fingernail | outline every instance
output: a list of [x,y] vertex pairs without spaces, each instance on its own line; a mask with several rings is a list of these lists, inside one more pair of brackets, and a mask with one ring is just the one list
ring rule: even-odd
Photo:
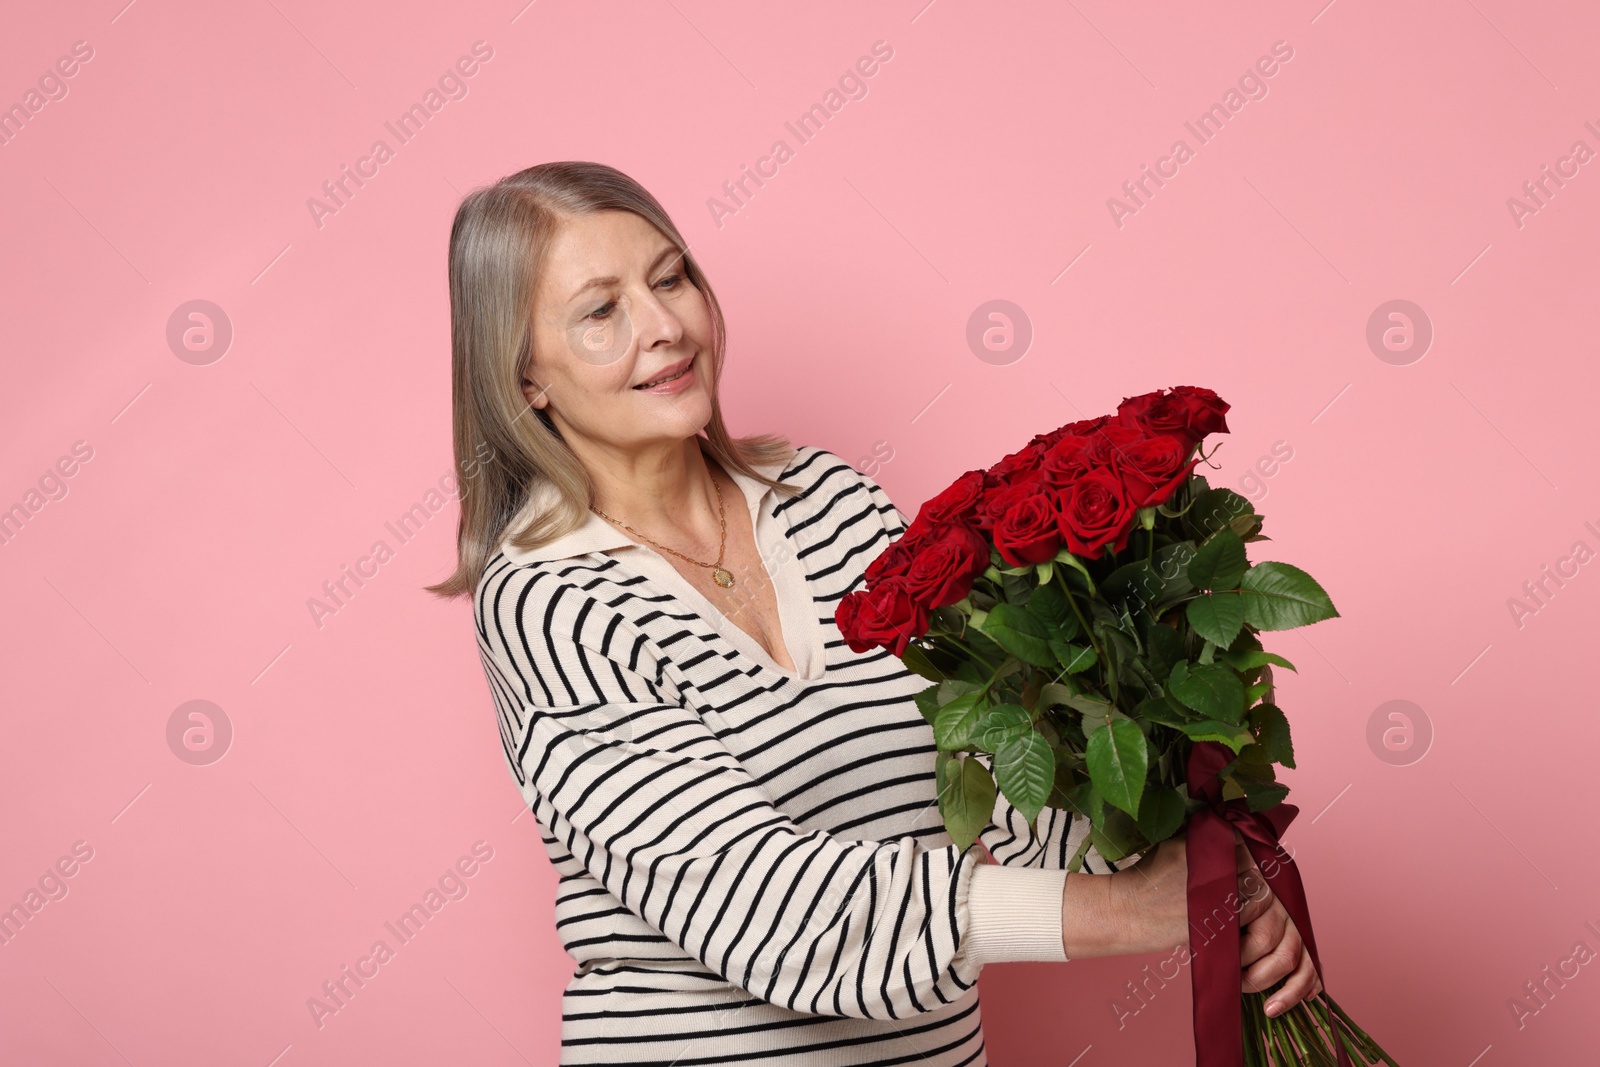
[[1267,1003],[1265,1010],[1265,1014],[1269,1017],[1276,1017],[1281,1010],[1281,1001],[1276,1000],[1272,1000]]

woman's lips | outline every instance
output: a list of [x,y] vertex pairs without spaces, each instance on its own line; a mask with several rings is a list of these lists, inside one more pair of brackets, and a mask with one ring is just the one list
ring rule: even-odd
[[652,386],[642,387],[636,387],[636,391],[654,395],[670,395],[683,391],[695,383],[695,373],[692,360],[679,377]]

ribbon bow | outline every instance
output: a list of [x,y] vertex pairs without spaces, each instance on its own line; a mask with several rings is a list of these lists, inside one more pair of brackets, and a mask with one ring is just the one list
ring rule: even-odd
[[[1219,771],[1235,758],[1232,750],[1217,742],[1203,741],[1193,744],[1186,767],[1189,795],[1209,805],[1192,813],[1186,833],[1187,885],[1196,1067],[1243,1067],[1244,1061],[1240,975],[1241,961],[1237,864],[1233,828],[1237,828],[1276,898],[1281,901],[1301,936],[1319,977],[1322,971],[1300,876],[1292,858],[1279,847],[1279,838],[1298,813],[1297,806],[1281,803],[1263,812],[1252,812],[1244,799],[1223,800]],[[1338,1067],[1352,1067],[1342,1042],[1337,1042]]]

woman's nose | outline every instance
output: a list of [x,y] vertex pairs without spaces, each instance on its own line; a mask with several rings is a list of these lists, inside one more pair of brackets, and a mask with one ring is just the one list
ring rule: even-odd
[[632,315],[635,329],[638,333],[640,348],[644,349],[658,343],[674,344],[683,334],[682,324],[675,313],[659,300],[653,291],[635,303]]

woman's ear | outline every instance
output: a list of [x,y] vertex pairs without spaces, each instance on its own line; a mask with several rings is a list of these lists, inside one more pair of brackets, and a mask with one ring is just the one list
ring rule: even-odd
[[521,378],[522,391],[531,408],[538,410],[543,409],[547,402],[547,388],[534,381],[531,370]]

